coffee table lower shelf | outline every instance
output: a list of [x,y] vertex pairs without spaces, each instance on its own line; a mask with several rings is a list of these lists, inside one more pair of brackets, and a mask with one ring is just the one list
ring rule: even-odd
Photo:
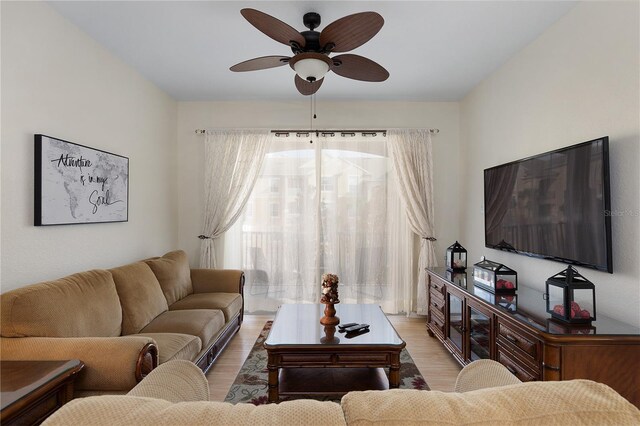
[[340,397],[351,391],[378,390],[385,390],[389,389],[387,374],[383,368],[281,368],[279,376],[279,396],[322,395]]

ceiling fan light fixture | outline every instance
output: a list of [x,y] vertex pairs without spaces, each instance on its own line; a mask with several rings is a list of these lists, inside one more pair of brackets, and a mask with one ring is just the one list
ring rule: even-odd
[[318,81],[322,79],[330,69],[332,62],[330,58],[326,55],[314,52],[306,52],[295,55],[289,62],[290,66],[297,74],[301,78],[306,81],[311,82]]
[[386,69],[368,58],[352,54],[342,54],[329,59],[329,54],[347,52],[360,46],[368,41],[379,32],[385,22],[382,16],[372,11],[356,13],[341,18],[328,25],[320,32],[314,30],[320,25],[321,19],[319,14],[311,12],[304,15],[303,23],[310,30],[301,32],[272,16],[251,8],[243,8],[240,13],[253,26],[272,39],[290,47],[294,55],[290,57],[272,55],[259,57],[247,60],[230,67],[232,72],[251,71],[278,67],[288,63],[295,73],[294,83],[296,88],[301,94],[306,96],[315,94],[322,84],[325,75],[330,71],[342,77],[360,81],[379,82],[385,81],[390,75]]
[[299,76],[303,79],[310,82],[317,81],[323,78],[329,70],[329,65],[325,62],[318,59],[310,58],[308,59],[303,59],[296,62],[294,69]]

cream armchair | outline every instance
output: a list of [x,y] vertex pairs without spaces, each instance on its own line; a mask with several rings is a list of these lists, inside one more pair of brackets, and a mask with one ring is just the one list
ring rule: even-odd
[[341,403],[299,400],[257,406],[208,401],[208,383],[201,371],[188,361],[171,361],[159,366],[125,396],[103,396],[73,400],[44,422],[46,426],[90,423],[94,426],[179,424],[200,425],[372,425],[452,425],[456,424],[491,425],[499,424],[558,425],[574,424],[585,425],[640,425],[640,411],[608,386],[586,380],[520,383],[505,367],[495,361],[481,360],[470,364],[461,371],[456,382],[456,392],[447,393],[436,391],[402,390],[351,392],[343,397]]

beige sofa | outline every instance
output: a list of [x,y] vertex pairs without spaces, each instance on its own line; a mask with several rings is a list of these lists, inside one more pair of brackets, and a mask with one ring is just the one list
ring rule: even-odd
[[189,363],[182,361],[173,361],[159,367],[125,396],[105,396],[77,399],[70,402],[44,422],[45,426],[91,424],[96,426],[105,425],[303,425],[485,425],[508,424],[531,425],[640,425],[640,411],[608,386],[586,380],[520,383],[502,364],[489,360],[480,360],[467,365],[460,373],[453,393],[434,391],[402,390],[351,392],[344,396],[340,403],[300,400],[258,406],[217,402],[210,402],[208,385],[203,373]]
[[0,295],[1,322],[0,360],[79,359],[86,364],[75,385],[77,396],[110,393],[126,393],[157,365],[172,360],[186,360],[194,362],[205,373],[242,324],[244,275],[242,271],[228,270],[190,269],[186,254],[182,251],[174,251],[161,256],[107,270],[93,270],[79,273],[56,280],[30,285]]

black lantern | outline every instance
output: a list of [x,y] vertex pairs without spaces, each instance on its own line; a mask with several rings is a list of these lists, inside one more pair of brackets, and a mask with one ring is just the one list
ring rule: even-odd
[[467,251],[457,240],[454,244],[447,248],[445,261],[447,269],[451,271],[462,271],[466,270],[467,264]]
[[480,286],[492,292],[507,292],[512,293],[517,290],[517,272],[502,264],[485,259],[473,265],[474,266],[473,277],[475,285]]
[[544,296],[546,300],[547,312],[551,314],[553,318],[570,323],[587,323],[596,320],[595,285],[578,273],[578,271],[570,265],[568,268],[549,278],[546,282],[546,291]]

